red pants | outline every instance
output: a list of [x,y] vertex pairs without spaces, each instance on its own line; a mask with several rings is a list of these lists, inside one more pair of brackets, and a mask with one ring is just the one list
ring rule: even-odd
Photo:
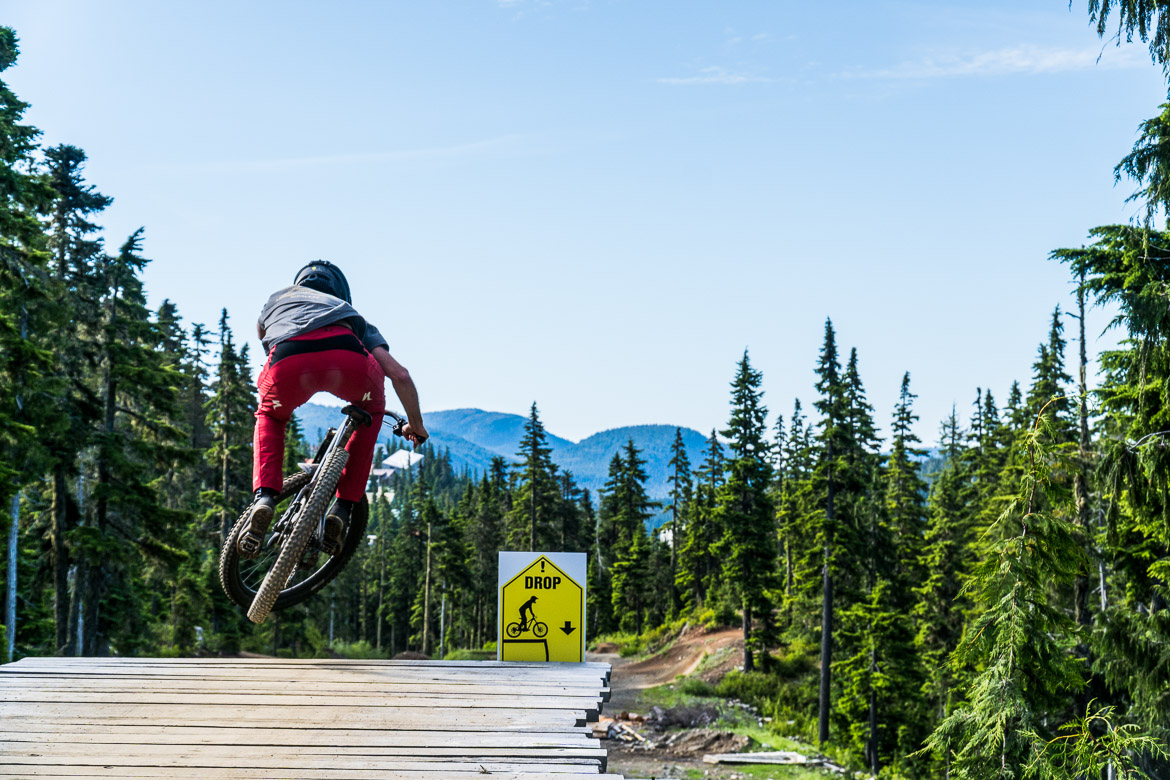
[[[337,487],[337,497],[356,502],[363,497],[385,408],[384,373],[373,357],[366,353],[341,348],[284,355],[275,364],[271,353],[258,378],[259,404],[255,417],[253,489],[268,488],[278,490],[282,487],[285,428],[295,409],[304,404],[317,392],[328,392],[363,409],[374,418],[370,427],[358,427],[346,447],[349,459]],[[289,340],[298,342],[350,336],[356,338],[349,329],[342,326],[328,326]]]

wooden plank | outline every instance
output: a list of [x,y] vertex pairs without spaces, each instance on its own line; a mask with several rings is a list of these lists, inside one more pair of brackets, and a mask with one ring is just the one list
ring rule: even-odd
[[6,739],[0,743],[0,761],[12,760],[15,756],[90,757],[96,756],[197,755],[229,756],[237,758],[255,755],[278,756],[289,755],[289,747],[299,756],[376,756],[405,757],[427,761],[440,760],[477,761],[481,760],[562,761],[575,763],[605,761],[606,749],[595,746],[591,747],[542,747],[494,746],[454,747],[450,746],[400,747],[374,747],[366,745],[339,746],[319,743],[303,745],[305,735],[301,734],[301,742],[293,745],[237,744],[197,744],[179,741],[119,742],[98,741],[72,742],[53,738],[49,741],[21,742]]
[[480,676],[500,675],[514,677],[517,669],[529,674],[563,678],[608,680],[608,665],[511,662],[470,662],[466,664],[457,664],[437,662],[414,662],[354,661],[326,659],[265,659],[261,660],[208,658],[166,659],[114,657],[104,658],[27,657],[11,664],[0,665],[0,671],[48,668],[60,670],[68,668],[83,668],[94,665],[138,669],[215,668],[252,669],[312,668],[333,671],[384,671],[389,668],[399,674],[454,675],[470,673]]
[[271,659],[49,659],[26,659],[0,668],[0,777],[46,777],[381,778],[456,778],[489,772],[493,778],[565,780],[582,777],[605,778],[606,753],[583,726],[608,697],[608,665],[501,664],[496,662],[398,662]]
[[17,703],[0,705],[0,719],[35,717],[45,720],[65,720],[90,723],[96,726],[145,722],[163,725],[190,725],[221,726],[230,721],[234,725],[248,725],[278,727],[292,725],[315,727],[344,726],[392,729],[398,726],[414,730],[420,728],[435,730],[465,731],[474,730],[505,731],[515,728],[523,730],[544,731],[550,728],[585,725],[584,713],[565,710],[450,710],[436,711],[391,706],[379,708],[347,707],[225,707],[221,705],[178,705],[164,706],[124,704],[89,704],[82,708],[59,704]]
[[28,689],[19,691],[0,690],[0,713],[8,703],[145,704],[168,705],[177,703],[234,706],[325,707],[348,706],[371,708],[458,708],[464,710],[498,710],[515,711],[520,708],[527,710],[577,710],[596,715],[600,707],[600,698],[588,699],[581,697],[542,697],[538,696],[508,697],[420,696],[406,696],[390,698],[371,696],[305,694],[294,691],[283,693],[256,693],[245,691],[236,693],[152,692],[55,691],[38,689]]
[[[233,768],[228,770],[200,767],[132,768],[112,766],[91,766],[72,764],[39,765],[0,765],[0,777],[53,777],[62,778],[85,777],[140,778],[204,778],[208,780],[251,780],[259,778],[286,780],[293,777],[303,780],[419,780],[423,778],[438,780],[447,777],[484,779],[485,775],[478,769],[471,770],[444,768],[406,772],[377,769],[355,770],[328,769],[324,770],[300,769],[295,774],[264,769]],[[624,780],[622,776],[613,774],[516,771],[489,775],[491,780],[567,780],[572,777],[586,777],[592,780]]]
[[[521,681],[528,684],[561,685],[569,683],[575,687],[582,687],[599,692],[605,687],[598,681],[591,681],[587,685],[563,676],[530,674],[509,677],[504,675],[480,676],[470,673],[445,678],[441,674],[421,675],[405,675],[391,671],[380,673],[373,671],[326,670],[312,669],[297,670],[293,668],[277,669],[233,670],[222,667],[203,669],[184,667],[170,669],[154,668],[106,668],[91,666],[60,670],[47,667],[21,670],[20,675],[32,680],[35,676],[65,679],[77,675],[141,679],[150,677],[239,680],[278,680],[307,682],[321,680],[360,682],[377,682],[391,684],[413,683],[444,684],[478,684],[493,683],[499,685],[515,684]],[[0,672],[0,679],[16,672]]]
[[[140,724],[129,726],[114,726],[98,731],[88,724],[64,722],[49,730],[44,722],[27,719],[5,722],[3,738],[5,742],[64,742],[118,744],[245,744],[296,746],[310,741],[303,730],[294,728],[159,726]],[[354,747],[418,749],[422,748],[449,747],[453,749],[482,749],[501,745],[500,733],[493,732],[393,731],[374,729],[314,729],[311,733],[311,744],[327,747]],[[507,737],[507,743],[520,749],[597,747],[598,743],[584,729],[561,732],[535,732],[513,733]]]
[[234,752],[220,748],[193,747],[189,750],[170,747],[167,752],[133,752],[120,750],[103,755],[65,754],[22,754],[5,753],[0,759],[7,766],[49,766],[66,761],[81,766],[155,767],[198,766],[221,768],[294,769],[384,769],[388,772],[434,772],[446,769],[469,772],[481,766],[489,772],[569,772],[599,774],[602,762],[597,758],[485,758],[481,760],[438,757],[404,757],[343,753],[307,755],[289,750],[262,750]]
[[[143,677],[135,678],[101,675],[89,677],[46,677],[0,676],[0,691],[28,689],[47,690],[151,690],[217,692],[234,693],[239,692],[288,691],[288,682],[283,680],[249,679],[246,688],[242,688],[237,680]],[[470,683],[398,683],[325,679],[313,682],[307,692],[316,693],[325,692],[348,693],[352,695],[399,695],[403,694],[434,695],[504,696],[515,699],[517,692],[516,684],[504,685],[489,685]],[[524,684],[525,696],[578,696],[601,699],[601,690],[597,687],[538,684]]]

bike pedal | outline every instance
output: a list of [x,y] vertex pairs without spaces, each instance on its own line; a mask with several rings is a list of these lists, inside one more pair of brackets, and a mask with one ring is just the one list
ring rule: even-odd
[[344,539],[344,522],[338,517],[334,515],[329,515],[325,520],[323,536],[320,543],[322,548],[327,554],[332,556],[340,552]]
[[241,557],[252,559],[259,557],[264,545],[264,536],[274,516],[275,500],[267,496],[258,497],[253,505],[247,528],[242,530],[236,542],[236,548]]
[[237,542],[237,551],[241,557],[252,559],[259,557],[263,547],[263,538],[256,535],[249,529],[240,536]]

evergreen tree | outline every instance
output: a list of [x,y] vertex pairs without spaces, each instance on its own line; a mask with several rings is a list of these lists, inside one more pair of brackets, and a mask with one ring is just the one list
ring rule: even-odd
[[[797,572],[800,561],[800,551],[811,548],[810,541],[806,536],[808,525],[806,516],[810,501],[811,483],[814,455],[811,440],[812,429],[806,423],[800,400],[796,398],[787,437],[782,446],[780,487],[777,508],[783,571],[784,608],[788,628],[792,628],[798,614],[810,614],[807,600],[798,611],[796,601],[798,594],[797,579],[809,579],[809,571]],[[811,630],[811,626],[805,625],[803,631]]]
[[687,520],[684,526],[686,532],[680,549],[676,583],[684,605],[692,607],[705,603],[709,591],[718,572],[718,565],[714,555],[714,546],[722,535],[715,516],[716,494],[723,481],[724,469],[724,452],[713,429],[704,448],[704,460],[695,474],[694,498],[687,504]]
[[[8,570],[9,555],[20,548],[20,490],[40,480],[47,454],[39,444],[58,413],[49,399],[60,395],[60,385],[54,381],[54,336],[66,318],[56,300],[61,291],[49,283],[47,246],[38,218],[48,207],[53,194],[34,170],[33,156],[39,131],[21,122],[28,104],[19,99],[0,78],[0,506],[14,508],[3,524],[8,551],[3,557],[6,582],[18,578],[18,572]],[[0,25],[0,76],[15,64],[18,54],[17,37],[11,28]],[[43,641],[26,630],[25,621],[7,625],[6,639],[26,645]],[[3,621],[16,617],[16,603],[10,603],[5,588]],[[8,655],[7,643],[0,648],[0,658]]]
[[849,557],[842,549],[848,550],[848,537],[837,513],[837,504],[842,472],[848,470],[846,456],[852,446],[846,424],[849,413],[847,389],[842,377],[832,322],[826,319],[825,336],[816,371],[818,378],[816,388],[822,397],[814,404],[822,415],[820,438],[821,454],[814,472],[813,489],[824,512],[817,519],[813,543],[807,551],[810,561],[819,559],[821,571],[820,679],[818,706],[818,738],[822,745],[830,739],[832,643],[834,614],[833,591],[835,570],[848,563]]
[[609,478],[602,492],[599,514],[600,545],[606,566],[610,571],[609,594],[614,610],[614,619],[622,630],[640,633],[644,623],[651,569],[652,546],[646,530],[646,524],[658,506],[648,498],[645,487],[647,477],[644,460],[631,439],[624,448],[625,458],[620,452],[615,454],[610,463]]
[[[956,670],[950,660],[962,637],[966,613],[972,605],[963,587],[970,574],[971,560],[969,547],[972,533],[972,502],[974,494],[969,485],[970,466],[964,458],[963,433],[960,428],[956,412],[952,408],[952,414],[941,424],[940,447],[945,457],[944,466],[930,488],[924,545],[920,555],[920,569],[926,576],[913,590],[918,599],[913,610],[917,631],[915,640],[919,662],[925,673],[921,692],[927,702],[929,718],[934,722],[940,722],[950,715],[956,694]],[[947,775],[953,745],[944,745],[935,756],[934,764],[924,768],[934,774]]]
[[1020,778],[1030,760],[1052,736],[1050,714],[1058,712],[1064,694],[1083,685],[1083,666],[1070,652],[1077,628],[1068,615],[1051,602],[1050,588],[1070,584],[1082,557],[1061,495],[1051,495],[1045,512],[1039,499],[1041,491],[1056,492],[1049,477],[1054,465],[1048,416],[1042,414],[1024,439],[1029,465],[1016,500],[996,522],[1004,527],[986,559],[977,565],[970,591],[985,609],[971,626],[971,637],[960,649],[963,658],[980,669],[971,682],[967,700],[941,722],[927,743],[937,752],[953,751],[952,771],[955,778]]
[[512,549],[526,549],[531,550],[550,549],[556,537],[557,518],[554,513],[560,498],[556,475],[556,467],[551,458],[551,449],[534,401],[531,408],[517,454],[520,459],[515,468],[518,481],[511,510],[508,517],[508,542]]
[[667,482],[670,486],[669,496],[671,509],[670,537],[669,580],[668,588],[670,595],[671,615],[677,611],[679,604],[676,582],[678,565],[679,538],[684,533],[682,521],[685,515],[686,508],[692,497],[693,491],[693,484],[689,460],[681,434],[681,428],[676,428],[675,437],[671,446],[671,457],[668,464]]
[[913,399],[918,397],[910,391],[910,376],[908,371],[903,377],[892,426],[893,439],[891,452],[885,471],[885,518],[888,523],[893,555],[886,562],[893,565],[883,573],[895,589],[903,607],[910,606],[910,589],[922,579],[919,563],[925,520],[925,499],[928,487],[919,474],[919,463],[926,451],[916,446],[921,440],[914,434],[912,426],[919,419],[912,409]]
[[252,459],[251,447],[256,405],[255,394],[248,366],[248,346],[237,351],[225,308],[221,314],[219,325],[220,354],[215,381],[211,388],[211,395],[206,404],[207,423],[212,436],[212,444],[205,457],[216,471],[217,491],[205,494],[203,499],[212,505],[210,512],[219,522],[215,529],[218,534],[218,544],[222,544],[239,512],[247,505],[251,493]]
[[1027,407],[1031,417],[1044,407],[1058,438],[1058,442],[1071,441],[1074,437],[1074,425],[1071,417],[1072,401],[1068,394],[1068,384],[1072,380],[1065,370],[1065,353],[1066,342],[1063,337],[1063,326],[1059,305],[1053,313],[1047,342],[1039,346],[1037,359],[1033,366],[1033,382],[1027,394]]
[[[1052,256],[1070,265],[1075,275],[1083,278],[1082,290],[1097,305],[1117,306],[1119,313],[1112,326],[1125,328],[1128,335],[1119,346],[1100,355],[1103,377],[1096,396],[1106,416],[1103,426],[1098,487],[1104,511],[1103,528],[1091,530],[1110,571],[1101,566],[1098,587],[1101,616],[1091,642],[1093,669],[1114,691],[1124,691],[1128,704],[1119,714],[1164,741],[1170,734],[1170,721],[1165,696],[1170,687],[1170,541],[1170,437],[1170,317],[1166,292],[1170,286],[1170,234],[1120,226],[1104,226],[1090,232],[1095,242],[1085,250],[1057,250]],[[1164,762],[1148,765],[1163,773],[1170,766]]]
[[722,432],[729,440],[730,455],[726,465],[726,480],[717,492],[716,520],[723,532],[716,549],[723,561],[724,575],[732,586],[742,609],[744,644],[744,671],[752,671],[757,653],[767,658],[768,647],[776,642],[777,634],[772,609],[771,592],[777,587],[775,509],[769,490],[772,474],[766,432],[766,409],[762,403],[762,374],[751,367],[746,349],[732,384],[732,410],[728,429]]
[[86,558],[89,623],[83,654],[107,654],[111,640],[122,653],[133,652],[142,640],[144,617],[124,595],[141,584],[142,566],[130,553],[139,552],[149,561],[168,568],[182,561],[177,530],[187,515],[167,508],[153,483],[178,453],[187,435],[177,427],[179,374],[158,348],[161,335],[157,324],[150,319],[140,275],[148,261],[141,256],[141,228],[129,237],[116,256],[108,258],[102,271],[105,282],[99,396],[103,408],[102,425],[96,439],[96,481],[93,492],[96,524],[77,531],[75,537]]
[[47,240],[55,264],[54,282],[62,297],[64,320],[57,335],[63,345],[56,350],[59,397],[55,402],[58,422],[43,429],[53,463],[51,470],[51,532],[58,653],[75,655],[94,650],[93,637],[84,635],[85,617],[95,618],[96,600],[90,598],[91,563],[101,561],[101,550],[85,550],[83,543],[95,522],[86,487],[99,477],[95,472],[94,442],[105,423],[105,412],[100,398],[103,328],[108,315],[103,305],[107,292],[105,246],[92,219],[112,202],[84,181],[85,153],[73,146],[61,145],[46,151],[47,177],[55,199]]

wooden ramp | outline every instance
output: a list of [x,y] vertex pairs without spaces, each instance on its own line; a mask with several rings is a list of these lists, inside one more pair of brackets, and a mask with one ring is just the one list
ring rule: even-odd
[[621,779],[606,773],[606,754],[585,723],[595,719],[609,691],[609,665],[478,662],[294,660],[260,658],[238,659],[27,658],[0,667],[0,777],[319,778],[398,780],[474,777],[486,780],[568,780],[579,777]]

